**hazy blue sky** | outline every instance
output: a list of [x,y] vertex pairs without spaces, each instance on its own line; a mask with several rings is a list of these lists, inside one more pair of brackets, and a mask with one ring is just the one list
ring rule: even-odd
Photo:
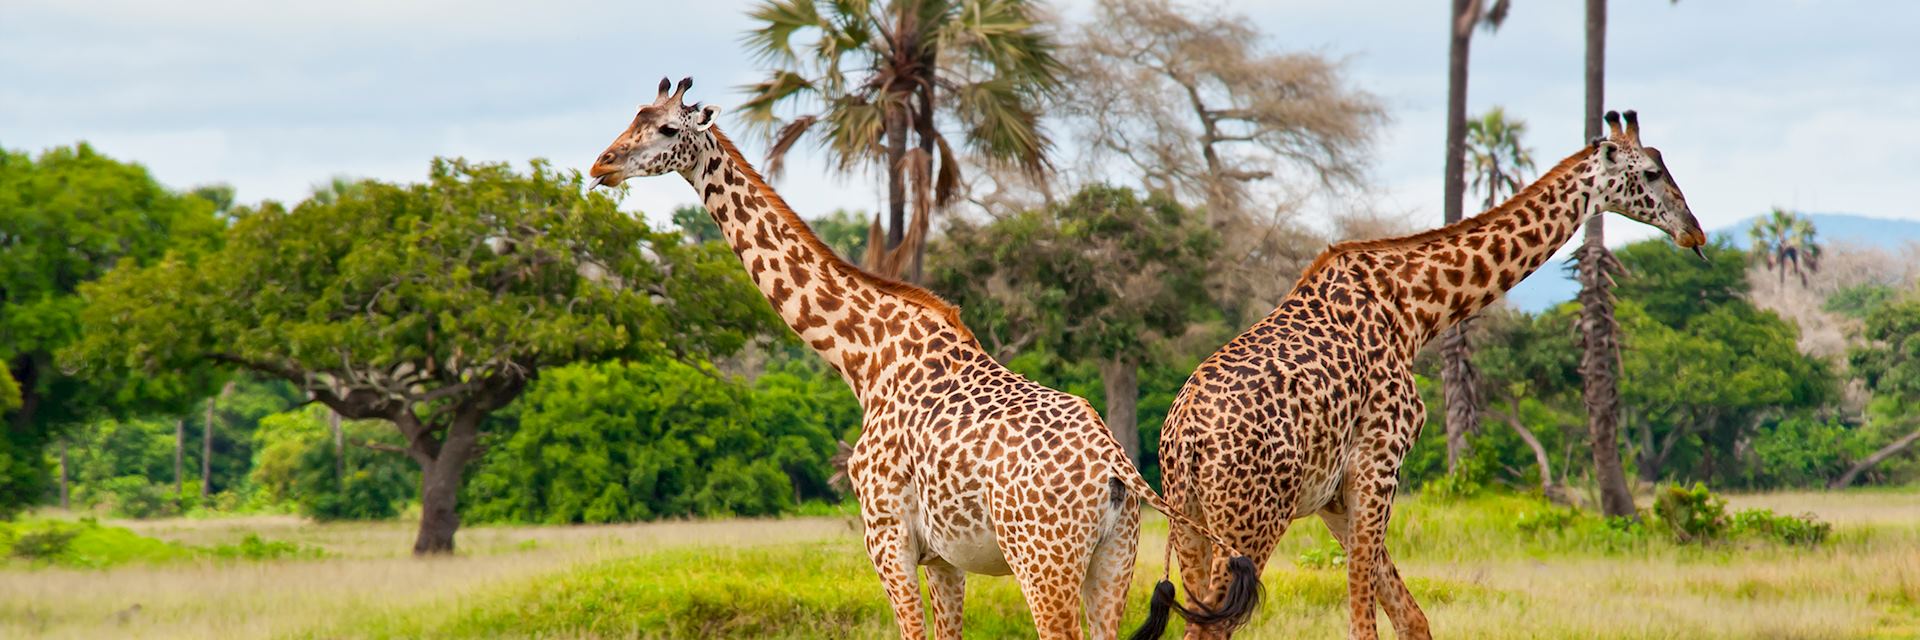
[[[238,187],[241,200],[297,199],[332,174],[418,181],[435,154],[517,162],[544,156],[562,167],[585,168],[664,75],[696,77],[693,98],[731,107],[760,72],[738,44],[751,3],[742,0],[590,2],[582,0],[335,0],[323,3],[262,0],[0,0],[0,146],[33,151],[85,139],[115,157],[139,161],[176,188],[223,180]],[[1855,0],[1613,0],[1608,105],[1641,111],[1648,143],[1659,145],[1703,224],[1716,227],[1774,206],[1920,219],[1920,10],[1920,3]],[[1345,58],[1355,84],[1384,98],[1394,120],[1375,151],[1380,206],[1438,221],[1446,59],[1446,0],[1231,3],[1269,33],[1276,48],[1313,50]],[[1580,144],[1581,3],[1574,0],[1520,0],[1504,30],[1475,37],[1471,111],[1499,104],[1531,124],[1530,147],[1548,165]],[[828,178],[809,149],[778,187],[808,215],[841,207],[873,210],[881,195],[872,180]],[[695,198],[682,180],[665,177],[634,182],[628,205],[656,214]],[[1068,18],[1083,18],[1089,0],[1055,6]],[[1623,222],[1614,238],[1648,235]]]

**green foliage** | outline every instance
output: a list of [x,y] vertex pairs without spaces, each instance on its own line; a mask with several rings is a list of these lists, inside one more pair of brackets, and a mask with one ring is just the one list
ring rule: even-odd
[[1820,520],[1811,513],[1799,516],[1777,515],[1768,509],[1748,509],[1733,514],[1731,530],[1736,535],[1754,536],[1789,545],[1815,546],[1825,541],[1830,535],[1833,528],[1831,524]]
[[1657,521],[1674,541],[1680,543],[1694,543],[1711,542],[1723,538],[1730,528],[1732,523],[1725,510],[1725,500],[1714,494],[1703,484],[1696,483],[1690,488],[1674,485],[1665,486],[1656,493],[1654,512],[1658,517]]
[[1897,297],[1897,290],[1893,287],[1883,284],[1870,282],[1842,288],[1831,293],[1823,304],[1823,310],[1856,319],[1863,320],[1880,308]]
[[929,283],[962,307],[972,327],[990,347],[1041,342],[1069,361],[1142,357],[1158,337],[1179,335],[1208,300],[1205,291],[1208,259],[1218,243],[1215,235],[1171,198],[1156,193],[1143,199],[1127,188],[1092,185],[1053,207],[1028,211],[978,227],[958,220],[929,257]]
[[257,561],[283,559],[316,559],[325,557],[325,552],[321,548],[285,541],[274,541],[261,538],[258,534],[249,532],[237,544],[223,544],[207,548],[203,551],[207,556],[215,558]]
[[1752,484],[1764,488],[1819,486],[1843,472],[1846,460],[1860,457],[1859,432],[1854,426],[1833,418],[1822,420],[1807,416],[1790,416],[1763,425],[1752,441],[1752,449],[1757,462]]
[[791,510],[799,499],[832,497],[825,483],[836,440],[857,432],[859,407],[836,376],[796,361],[781,366],[750,386],[724,378],[709,367],[662,360],[556,368],[530,389],[523,401],[518,430],[496,442],[467,487],[467,517],[480,522],[626,522],[687,515],[767,515]]
[[1616,256],[1627,273],[1617,279],[1616,296],[1623,301],[1632,301],[1657,322],[1672,327],[1682,326],[1690,318],[1727,304],[1741,301],[1751,288],[1746,279],[1747,255],[1732,245],[1725,236],[1716,236],[1700,248],[1708,258],[1705,265],[1688,250],[1681,249],[1662,237],[1628,244],[1617,251]]
[[1336,539],[1328,538],[1323,544],[1308,549],[1300,553],[1296,560],[1296,565],[1302,568],[1317,570],[1327,570],[1344,568],[1347,561],[1346,551]]
[[1868,343],[1850,349],[1849,360],[1852,370],[1874,394],[1882,394],[1908,402],[1920,401],[1920,297],[1909,296],[1902,299],[1884,303],[1867,315],[1861,335]]
[[1820,520],[1812,514],[1798,516],[1778,515],[1767,509],[1748,509],[1729,515],[1725,509],[1726,501],[1701,484],[1696,483],[1689,488],[1671,484],[1658,490],[1654,509],[1657,523],[1674,542],[1682,544],[1712,543],[1734,538],[1754,538],[1787,545],[1813,546],[1824,542],[1832,532],[1832,525]]
[[266,540],[250,532],[239,543],[200,547],[164,541],[140,535],[126,528],[103,525],[90,518],[75,521],[49,519],[27,520],[11,523],[0,523],[0,556],[16,558],[37,566],[54,566],[85,569],[100,569],[133,563],[155,564],[200,559],[256,561],[293,558],[308,559],[324,557],[325,553],[319,548],[290,542]]
[[202,380],[183,369],[124,381],[77,374],[55,363],[55,353],[89,335],[78,321],[83,304],[75,289],[118,265],[135,266],[153,261],[166,252],[199,253],[215,243],[219,224],[208,201],[167,191],[139,165],[111,160],[84,144],[47,150],[37,158],[0,149],[0,372],[0,419],[12,426],[0,431],[0,518],[41,498],[50,478],[42,451],[61,429],[103,411],[118,411],[137,406],[161,406],[181,403]]
[[401,454],[369,448],[366,443],[387,447],[403,446],[390,426],[371,421],[342,421],[343,456],[337,456],[326,407],[311,405],[299,410],[271,415],[261,420],[255,435],[253,469],[250,479],[257,493],[255,507],[289,504],[301,514],[319,520],[360,520],[394,518],[403,503],[415,496],[417,490],[413,463]]

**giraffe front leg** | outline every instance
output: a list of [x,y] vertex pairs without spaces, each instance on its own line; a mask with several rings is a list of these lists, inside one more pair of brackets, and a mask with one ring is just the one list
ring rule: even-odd
[[960,640],[962,636],[963,611],[966,575],[964,571],[943,561],[926,566],[928,589],[934,615],[935,637],[939,640]]

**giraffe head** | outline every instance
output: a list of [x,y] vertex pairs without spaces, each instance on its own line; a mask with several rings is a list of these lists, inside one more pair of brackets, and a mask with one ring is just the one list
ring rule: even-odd
[[696,104],[689,106],[681,104],[684,95],[691,85],[691,78],[683,78],[675,87],[668,79],[662,78],[655,102],[640,106],[630,126],[619,134],[591,168],[588,174],[601,186],[616,186],[628,178],[684,171],[692,168],[697,156],[696,139],[712,127],[720,107]]
[[1594,139],[1590,145],[1595,163],[1594,187],[1601,211],[1614,211],[1634,220],[1648,224],[1664,231],[1681,247],[1692,249],[1704,259],[1701,248],[1706,238],[1677,184],[1665,166],[1659,149],[1642,145],[1636,111],[1624,112],[1624,128],[1621,113],[1610,111],[1603,117],[1610,130],[1610,135]]

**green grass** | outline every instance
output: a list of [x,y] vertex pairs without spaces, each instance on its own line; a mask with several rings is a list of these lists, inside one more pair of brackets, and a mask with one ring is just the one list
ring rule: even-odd
[[79,569],[104,569],[127,564],[158,564],[202,559],[221,560],[261,560],[285,558],[320,558],[323,554],[319,549],[286,542],[270,541],[250,533],[236,543],[202,546],[166,541],[142,535],[124,527],[104,525],[92,519],[74,520],[38,518],[11,522],[0,522],[0,555],[6,558],[7,569],[55,567]]
[[[251,533],[326,550],[325,559],[300,561],[132,563],[102,570],[38,569],[0,572],[0,637],[585,638],[892,638],[894,621],[865,556],[856,522],[837,516],[762,520],[700,521],[593,527],[475,527],[461,532],[459,557],[423,562],[406,557],[412,531],[405,522],[318,525],[282,518],[126,523],[137,532],[198,548],[243,544]],[[1744,538],[1706,546],[1677,546],[1656,531],[1622,531],[1590,516],[1567,516],[1525,497],[1494,495],[1449,504],[1414,498],[1398,502],[1388,544],[1438,636],[1461,638],[1915,638],[1920,629],[1920,493],[1878,492],[1731,496],[1733,504],[1785,513],[1816,512],[1836,525],[1831,539],[1809,548]],[[1241,638],[1335,638],[1346,636],[1346,570],[1322,524],[1311,518],[1293,523],[1263,575],[1268,599]],[[967,637],[1032,637],[1028,610],[1012,578],[975,576],[968,581]],[[1150,513],[1143,534],[1125,631],[1137,625],[1151,582],[1159,578],[1167,524]],[[132,603],[144,606],[130,621],[119,621]]]

